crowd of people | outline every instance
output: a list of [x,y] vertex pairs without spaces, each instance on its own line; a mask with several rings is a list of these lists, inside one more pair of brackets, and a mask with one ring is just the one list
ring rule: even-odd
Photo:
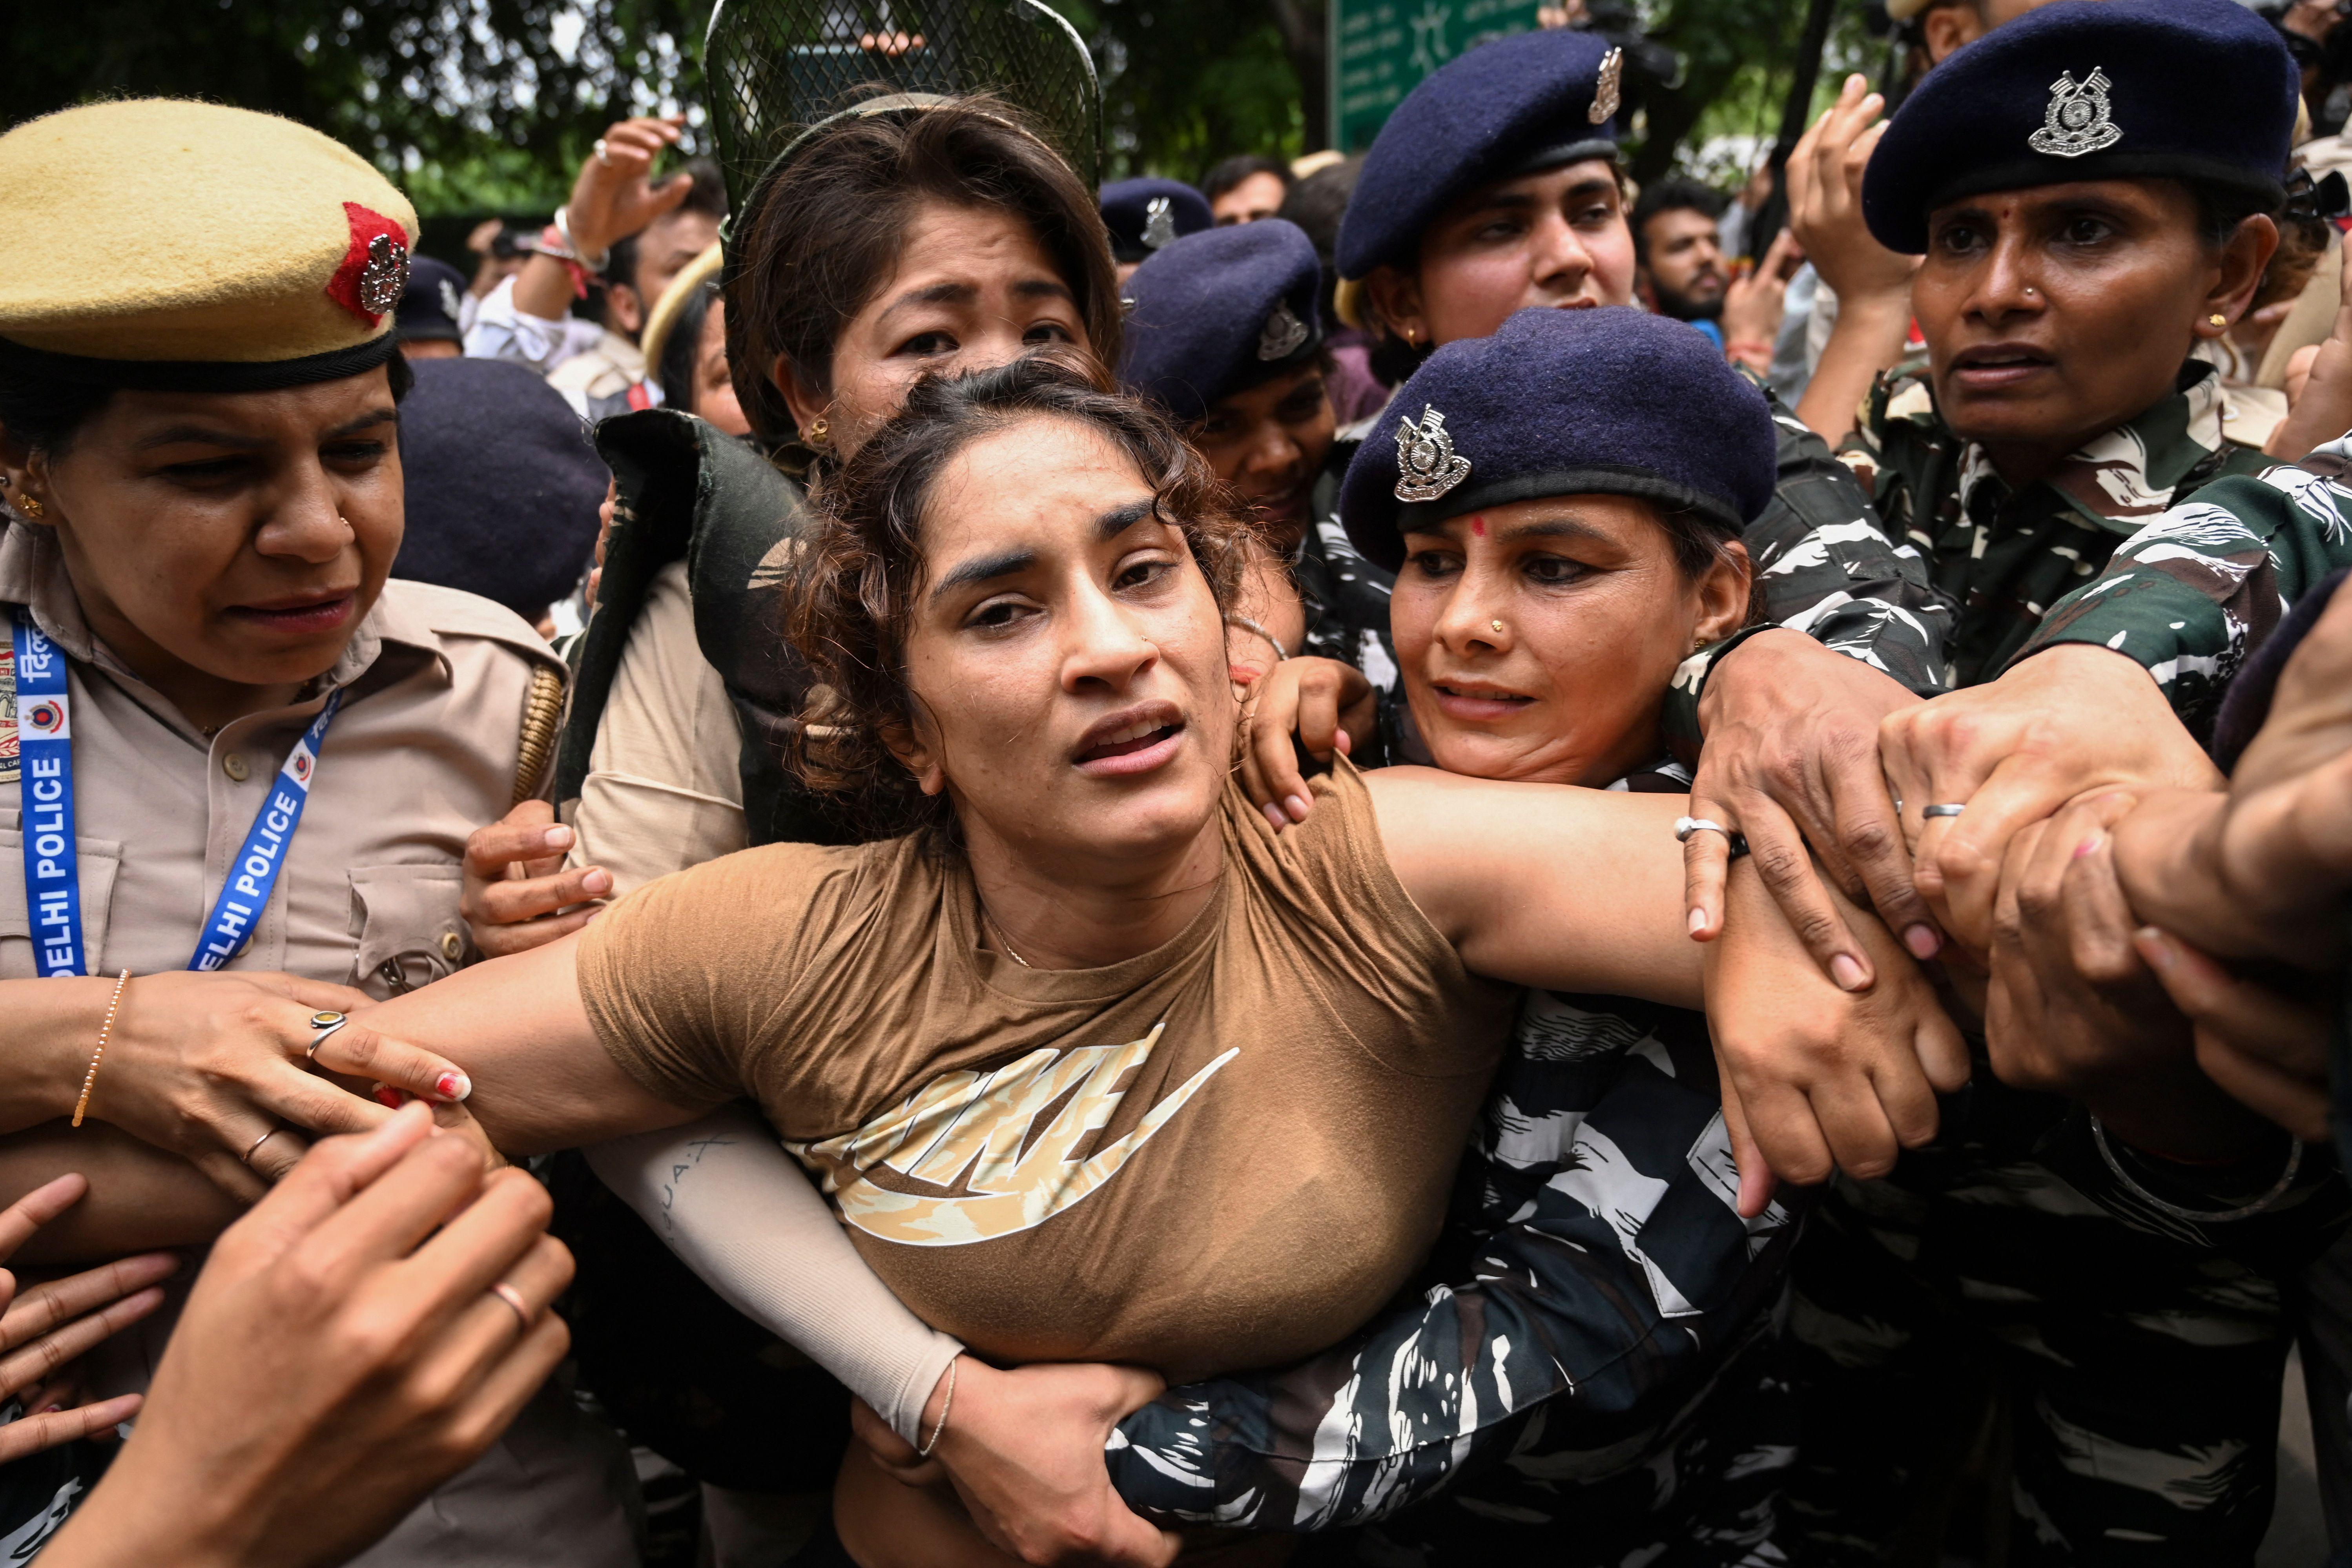
[[1367,151],[1095,184],[1101,150],[916,36],[866,34],[873,85],[839,101],[771,105],[771,140],[682,160],[683,116],[613,124],[545,226],[482,225],[467,270],[421,255],[414,207],[368,161],[293,121],[193,100],[99,101],[0,133],[0,795],[21,867],[0,877],[0,1547],[55,1565],[1167,1564],[2252,1563],[2272,1518],[2285,1360],[2300,1342],[2331,1543],[2352,1563],[2352,1293],[2345,974],[2352,925],[2352,352],[2332,10],[2210,0],[1889,0],[1900,79],[1850,79],[1780,166],[1738,193],[1625,174],[1626,47],[1572,8],[1447,60],[1401,101]]

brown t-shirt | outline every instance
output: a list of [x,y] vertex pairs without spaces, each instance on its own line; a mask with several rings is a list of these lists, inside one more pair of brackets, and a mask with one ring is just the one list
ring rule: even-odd
[[1405,1281],[1435,1237],[1466,1135],[1504,1041],[1514,990],[1470,975],[1390,870],[1365,784],[1346,763],[1314,785],[1321,805],[1305,826],[1276,836],[1234,784],[1222,803],[1226,860],[1216,898],[1185,931],[1152,952],[1091,971],[1031,970],[978,945],[977,898],[966,869],[907,838],[854,847],[768,845],[661,879],[613,906],[584,935],[578,961],[583,1000],[607,1050],[651,1092],[698,1107],[749,1093],[827,1190],[868,1263],[916,1312],[983,1353],[1010,1362],[1074,1359],[1134,1362],[1180,1380],[1290,1359],[1344,1337]]

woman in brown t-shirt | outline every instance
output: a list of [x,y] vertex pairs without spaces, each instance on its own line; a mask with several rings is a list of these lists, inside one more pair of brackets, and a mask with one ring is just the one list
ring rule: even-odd
[[[479,967],[371,1015],[375,1029],[446,1049],[472,1073],[474,1110],[501,1148],[520,1152],[669,1125],[747,1094],[825,1183],[865,1256],[911,1308],[986,1356],[1132,1361],[1182,1376],[1282,1360],[1341,1336],[1405,1279],[1440,1222],[1446,1185],[1501,1043],[1513,984],[1700,1003],[1700,952],[1682,930],[1675,797],[1485,783],[1420,770],[1334,771],[1307,826],[1277,836],[1233,783],[1237,708],[1225,668],[1223,613],[1238,542],[1199,460],[1159,417],[1035,358],[957,382],[929,382],[848,466],[791,594],[793,638],[823,680],[827,706],[810,716],[803,770],[913,830],[862,847],[772,845],[679,873],[625,900],[577,938]],[[1792,984],[1813,976],[1792,944]]]

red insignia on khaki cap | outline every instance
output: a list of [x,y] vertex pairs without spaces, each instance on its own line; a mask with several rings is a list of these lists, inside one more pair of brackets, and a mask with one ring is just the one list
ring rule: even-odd
[[342,263],[326,285],[327,296],[374,327],[397,306],[411,270],[406,230],[397,222],[349,200],[341,205],[350,223],[350,246]]
[[415,237],[414,207],[370,163],[325,135],[288,119],[212,104],[172,100],[124,100],[90,104],[26,121],[0,135],[0,358],[47,375],[102,384],[194,391],[260,390],[341,378],[375,368],[396,352],[392,325]]

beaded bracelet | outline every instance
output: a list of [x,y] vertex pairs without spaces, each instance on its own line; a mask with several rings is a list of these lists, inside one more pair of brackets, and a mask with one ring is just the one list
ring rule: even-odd
[[916,1452],[919,1459],[928,1459],[936,1448],[944,1432],[951,1408],[956,1382],[959,1357],[950,1360],[946,1391],[943,1397],[941,1414],[928,1440]]
[[71,1120],[71,1125],[77,1129],[82,1124],[115,1018],[131,972],[126,968],[121,972],[100,1031],[97,1043]]

